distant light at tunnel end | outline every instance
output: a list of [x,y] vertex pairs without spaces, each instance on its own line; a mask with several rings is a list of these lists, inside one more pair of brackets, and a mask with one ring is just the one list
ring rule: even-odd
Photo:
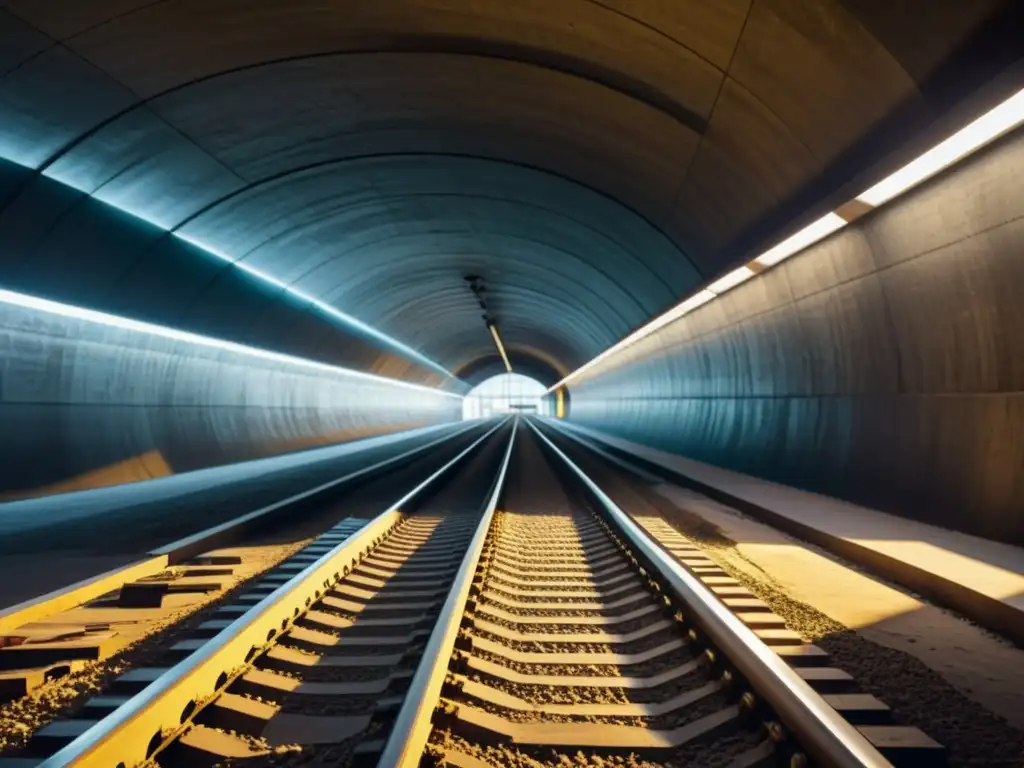
[[462,399],[463,395],[428,386],[355,370],[224,340],[145,322],[16,292],[0,288],[0,303],[16,306],[55,315],[122,329],[195,345],[224,350],[268,360],[290,364],[401,387],[419,390],[450,397]]
[[[865,210],[880,206],[923,182],[1024,123],[1024,88],[1002,103],[917,158],[855,197],[851,202]],[[848,206],[842,206],[835,211],[828,213],[756,257],[746,264],[721,277],[621,340],[566,376],[546,391],[554,392],[619,351],[635,343],[765,270],[802,251],[844,227],[854,217],[841,215]]]

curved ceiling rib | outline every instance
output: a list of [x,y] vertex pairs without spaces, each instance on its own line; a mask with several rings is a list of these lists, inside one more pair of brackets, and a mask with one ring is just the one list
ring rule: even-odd
[[400,40],[381,48],[351,48],[265,61],[207,74],[172,86],[163,91],[138,100],[117,112],[106,117],[59,148],[37,166],[37,170],[44,172],[95,134],[141,107],[155,104],[178,93],[217,79],[270,67],[299,64],[321,58],[392,55],[437,56],[456,56],[491,60],[540,69],[589,82],[668,115],[698,135],[707,131],[706,120],[686,106],[673,101],[669,96],[651,90],[645,83],[624,78],[618,71],[595,68],[588,62],[561,56],[557,52],[519,46],[497,46],[493,48],[479,45],[477,41],[462,41],[439,37],[427,40],[416,40],[414,44],[403,44]]

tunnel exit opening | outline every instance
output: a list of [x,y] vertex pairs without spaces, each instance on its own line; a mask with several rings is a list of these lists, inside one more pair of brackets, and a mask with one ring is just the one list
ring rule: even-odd
[[516,373],[506,373],[491,377],[475,387],[466,395],[463,404],[463,420],[486,418],[497,415],[515,413],[554,415],[553,406],[549,398],[544,398],[547,388],[536,379]]

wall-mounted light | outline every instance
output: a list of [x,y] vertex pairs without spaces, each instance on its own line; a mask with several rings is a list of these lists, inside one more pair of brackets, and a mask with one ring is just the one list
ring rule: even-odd
[[893,199],[1024,123],[1024,90],[1021,90],[947,139],[870,188],[754,258],[746,264],[721,277],[621,340],[566,376],[546,391],[551,393],[611,356],[769,268],[802,251],[839,230],[868,211]]

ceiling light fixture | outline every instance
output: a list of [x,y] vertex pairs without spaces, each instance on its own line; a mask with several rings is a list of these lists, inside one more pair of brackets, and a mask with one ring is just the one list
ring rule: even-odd
[[490,333],[508,373],[512,373],[513,370],[498,331],[496,319],[489,313],[486,294],[487,290],[484,278],[475,274],[469,274],[463,278],[469,285],[471,291],[475,297],[479,306],[483,311],[482,317]]
[[508,358],[499,334],[496,324],[492,322],[488,325],[491,334],[508,373],[512,373],[512,367]]

